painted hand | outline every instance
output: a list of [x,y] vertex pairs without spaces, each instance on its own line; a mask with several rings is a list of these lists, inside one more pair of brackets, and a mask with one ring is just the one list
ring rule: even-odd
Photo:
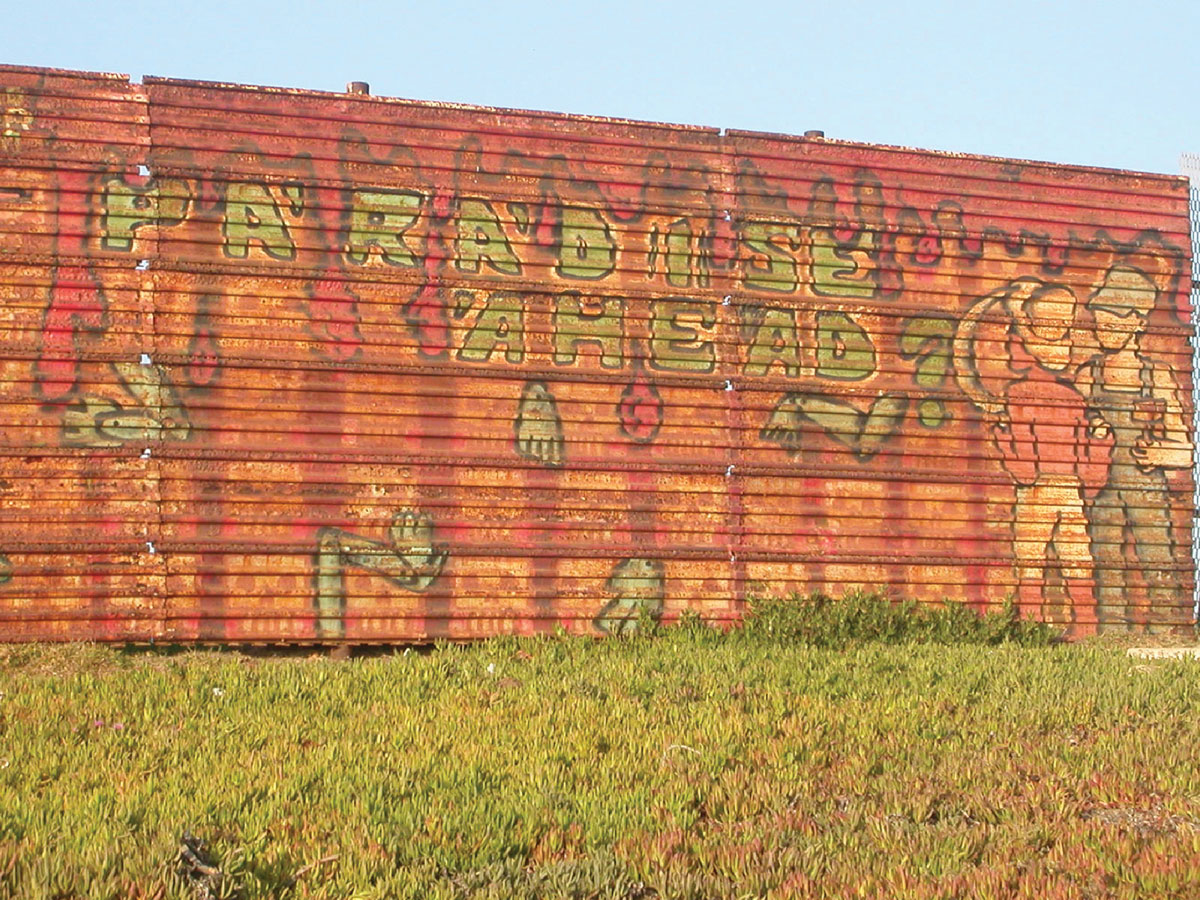
[[433,521],[430,515],[406,509],[397,513],[389,530],[389,539],[399,559],[411,571],[406,580],[411,582],[405,586],[419,591],[428,587],[439,576],[448,556],[448,549],[444,546],[436,546],[433,542]]
[[1186,468],[1191,466],[1193,449],[1191,443],[1181,442],[1159,442],[1140,439],[1130,452],[1141,469],[1147,471],[1157,468]]
[[521,457],[534,460],[548,466],[562,466],[564,459],[564,441],[561,419],[554,399],[544,384],[537,382],[527,384],[522,394],[515,423],[515,449]]
[[1107,440],[1111,433],[1110,427],[1105,418],[1095,415],[1089,418],[1088,425],[1088,436],[1093,439],[1098,440]]
[[788,394],[777,404],[760,433],[762,439],[780,444],[793,453],[799,452],[806,426],[816,426],[829,438],[851,450],[860,462],[868,461],[880,451],[885,443],[897,433],[903,422],[908,406],[908,399],[900,395],[888,393],[877,395],[865,411],[851,403],[835,396],[814,394]]

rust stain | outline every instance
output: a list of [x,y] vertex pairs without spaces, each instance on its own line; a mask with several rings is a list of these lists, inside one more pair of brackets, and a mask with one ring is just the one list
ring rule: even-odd
[[1023,611],[1080,632],[1171,629],[1192,622],[1190,262],[1186,184],[1178,178],[777,135],[279,89],[0,66],[0,375],[0,638],[33,639],[380,642],[568,629],[613,634],[692,609],[713,620],[736,619],[749,595],[885,586],[921,600],[958,599],[981,608],[1014,594]]

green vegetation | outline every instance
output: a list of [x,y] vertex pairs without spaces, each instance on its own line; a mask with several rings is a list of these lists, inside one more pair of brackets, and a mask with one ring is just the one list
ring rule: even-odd
[[856,598],[763,604],[745,629],[725,635],[694,622],[598,641],[576,638],[510,639],[336,662],[323,658],[266,658],[226,652],[129,652],[87,645],[0,648],[0,896],[16,898],[552,898],[866,897],[871,898],[1194,898],[1200,888],[1200,663],[1133,660],[1107,646],[1050,644],[1050,631],[999,615],[981,622],[961,609],[919,610]]
[[1011,603],[982,616],[967,606],[950,602],[940,606],[909,601],[890,601],[877,594],[852,592],[836,600],[820,593],[805,597],[794,596],[788,599],[768,599],[754,602],[738,638],[772,642],[798,643],[815,647],[845,647],[872,641],[890,644],[918,643],[989,644],[1014,643],[1027,646],[1046,646],[1058,637],[1052,627],[1029,620],[1021,620]]

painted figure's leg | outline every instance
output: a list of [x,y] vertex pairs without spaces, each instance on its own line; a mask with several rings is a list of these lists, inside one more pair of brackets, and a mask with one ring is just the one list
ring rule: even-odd
[[1128,627],[1126,607],[1126,588],[1125,569],[1127,565],[1123,551],[1125,512],[1120,492],[1112,488],[1104,488],[1091,503],[1089,529],[1095,566],[1096,592],[1096,611],[1099,630],[1123,629]]
[[1166,489],[1142,488],[1124,491],[1131,528],[1132,543],[1146,587],[1146,604],[1145,618],[1149,630],[1159,630],[1173,620],[1172,612],[1191,598],[1185,598],[1177,566],[1172,538],[1169,507],[1170,497]]
[[1043,600],[1043,587],[1045,580],[1045,560],[1055,525],[1055,511],[1044,504],[1044,492],[1040,484],[1017,488],[1014,509],[1014,542],[1013,549],[1017,580],[1017,603],[1023,616],[1032,617],[1040,614]]
[[1082,496],[1077,494],[1061,507],[1055,538],[1055,547],[1061,563],[1066,592],[1071,606],[1069,614],[1071,621],[1090,621],[1093,615],[1096,598],[1095,593],[1096,585],[1093,572],[1093,560],[1084,512]]

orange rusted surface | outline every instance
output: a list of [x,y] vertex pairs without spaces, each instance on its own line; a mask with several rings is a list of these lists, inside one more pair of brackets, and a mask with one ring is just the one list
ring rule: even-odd
[[1165,629],[1192,621],[1191,370],[1186,183],[1182,179],[788,137],[319,93],[0,67],[5,112],[0,147],[1,432],[0,638],[42,639],[377,642],[569,629],[602,633],[634,628],[639,608],[670,620],[689,608],[712,620],[736,619],[748,596],[882,586],[925,601],[953,598],[981,608],[1015,594],[1024,611],[1074,629]]

